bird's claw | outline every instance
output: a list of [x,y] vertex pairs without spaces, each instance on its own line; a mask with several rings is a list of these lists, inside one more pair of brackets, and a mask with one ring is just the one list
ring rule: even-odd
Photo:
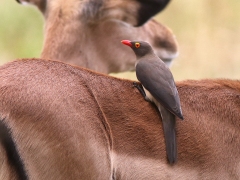
[[144,98],[146,97],[146,94],[141,83],[135,82],[133,82],[133,87],[137,88]]
[[137,82],[133,82],[133,87],[136,88],[141,84]]

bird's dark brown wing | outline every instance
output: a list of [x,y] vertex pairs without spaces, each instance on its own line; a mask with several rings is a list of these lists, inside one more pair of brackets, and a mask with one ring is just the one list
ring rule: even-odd
[[170,71],[166,66],[160,59],[156,57],[157,58],[153,58],[142,60],[140,60],[136,66],[136,74],[138,79],[142,84],[152,95],[159,103],[175,115],[182,119],[183,119],[178,92],[171,72]]

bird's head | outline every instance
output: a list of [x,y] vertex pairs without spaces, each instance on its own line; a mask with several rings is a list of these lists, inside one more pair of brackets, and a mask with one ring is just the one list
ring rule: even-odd
[[145,56],[145,55],[154,53],[152,48],[150,44],[144,41],[136,41],[122,40],[121,42],[125,45],[126,45],[132,48],[132,49],[136,55],[138,59],[139,58]]

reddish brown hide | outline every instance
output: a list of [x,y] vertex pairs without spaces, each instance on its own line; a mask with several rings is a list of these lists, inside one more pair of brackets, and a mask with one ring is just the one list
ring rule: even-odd
[[120,41],[124,39],[148,41],[152,45],[155,52],[168,66],[178,54],[177,44],[175,38],[170,29],[150,18],[165,8],[170,0],[67,0],[53,0],[49,1],[43,0],[17,0],[21,3],[29,3],[37,6],[44,16],[45,20],[44,40],[44,44],[41,56],[43,58],[58,60],[94,70],[103,73],[120,72],[134,70],[135,60],[135,55],[126,47],[120,45]]
[[[0,67],[0,117],[1,115],[0,179],[17,179],[17,177],[29,177],[29,179],[109,179],[185,179],[240,179],[239,165],[240,159],[240,133],[239,129],[240,109],[240,82],[236,80],[217,80],[185,81],[177,83],[184,116],[184,121],[177,120],[178,162],[172,166],[167,163],[161,119],[157,110],[152,103],[146,102],[137,89],[133,88],[132,81],[118,79],[75,67],[59,62],[36,59],[27,59],[10,63]],[[18,154],[14,161],[11,152]],[[16,163],[16,159],[20,159],[20,163]],[[13,143],[5,144],[6,140]],[[10,130],[11,134],[7,133],[6,129]]]

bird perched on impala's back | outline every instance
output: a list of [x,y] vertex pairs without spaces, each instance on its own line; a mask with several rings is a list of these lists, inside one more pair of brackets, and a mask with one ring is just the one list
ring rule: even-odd
[[180,100],[176,86],[171,72],[165,64],[154,52],[150,44],[146,42],[142,41],[135,41],[123,40],[122,43],[126,45],[131,47],[135,54],[137,59],[136,63],[135,63],[137,79],[141,82],[142,86],[136,83],[133,84],[141,92],[145,99],[145,100],[153,102],[157,106],[162,118],[164,135],[165,137],[167,157],[170,164],[176,163],[177,155],[177,150],[176,137],[175,126],[176,116],[183,120],[182,110],[181,109]]

